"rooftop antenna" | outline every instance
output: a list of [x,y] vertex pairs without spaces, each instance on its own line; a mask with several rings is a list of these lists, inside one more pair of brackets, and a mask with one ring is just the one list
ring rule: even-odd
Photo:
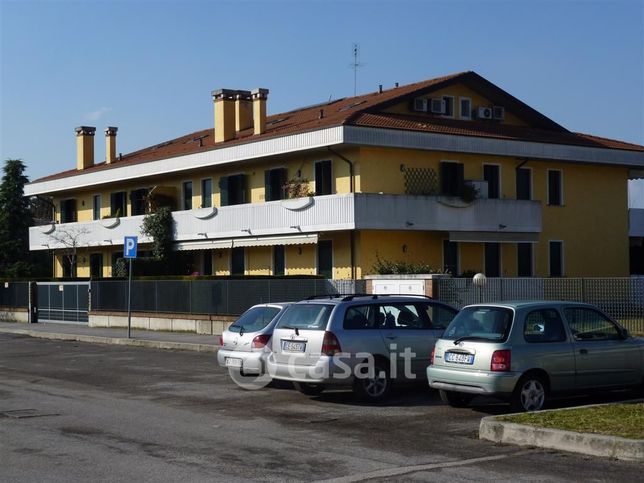
[[357,72],[358,68],[363,66],[364,64],[358,62],[359,50],[359,44],[355,43],[353,45],[353,61],[350,65],[354,71],[354,98],[357,94]]

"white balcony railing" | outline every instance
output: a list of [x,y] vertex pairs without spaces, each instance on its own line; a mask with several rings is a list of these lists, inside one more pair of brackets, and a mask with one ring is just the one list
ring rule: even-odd
[[[357,229],[508,233],[538,234],[541,230],[541,203],[536,201],[480,199],[468,205],[456,199],[432,196],[418,196],[358,193],[314,197],[204,209],[173,212],[175,224],[175,238],[178,242],[240,239],[252,237],[296,235],[311,233]],[[79,247],[122,245],[124,236],[139,235],[141,244],[150,241],[139,233],[144,216],[134,216],[106,220],[38,226],[30,228],[29,243],[32,250],[70,247],[70,242]]]

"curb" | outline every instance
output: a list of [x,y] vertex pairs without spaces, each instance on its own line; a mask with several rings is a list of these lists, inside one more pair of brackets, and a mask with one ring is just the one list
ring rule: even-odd
[[0,333],[8,333],[12,334],[25,335],[30,337],[54,340],[74,341],[112,345],[120,345],[161,349],[180,350],[184,350],[200,352],[207,352],[216,353],[219,348],[215,345],[169,341],[160,341],[144,339],[133,339],[86,335],[79,334],[49,333],[23,329],[14,329],[0,328]]
[[630,461],[644,462],[644,440],[635,440],[614,436],[576,432],[564,430],[551,429],[501,421],[496,420],[497,416],[488,416],[481,419],[479,431],[479,439],[489,440],[494,442],[559,450],[595,456],[606,457]]

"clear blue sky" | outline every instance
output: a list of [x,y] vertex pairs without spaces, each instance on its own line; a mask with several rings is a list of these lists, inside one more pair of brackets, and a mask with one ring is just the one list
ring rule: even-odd
[[0,111],[0,159],[22,158],[32,179],[75,167],[75,126],[90,125],[98,127],[96,143],[97,160],[104,157],[103,127],[118,126],[117,150],[125,153],[213,125],[213,109],[210,93],[215,88],[269,88],[269,114],[353,94],[352,43],[360,44],[359,94],[399,82],[403,84],[465,70],[474,70],[568,129],[644,144],[644,2],[635,0],[591,1],[358,1],[150,1],[0,1],[1,61]]

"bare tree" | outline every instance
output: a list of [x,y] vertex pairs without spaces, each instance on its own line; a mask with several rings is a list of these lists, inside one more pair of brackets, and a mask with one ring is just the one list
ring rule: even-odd
[[71,269],[72,276],[76,276],[77,258],[78,249],[87,245],[82,243],[84,235],[91,233],[89,229],[82,227],[67,227],[61,228],[57,226],[55,231],[48,235],[53,240],[54,249],[62,247],[62,254],[65,260],[68,262]]

